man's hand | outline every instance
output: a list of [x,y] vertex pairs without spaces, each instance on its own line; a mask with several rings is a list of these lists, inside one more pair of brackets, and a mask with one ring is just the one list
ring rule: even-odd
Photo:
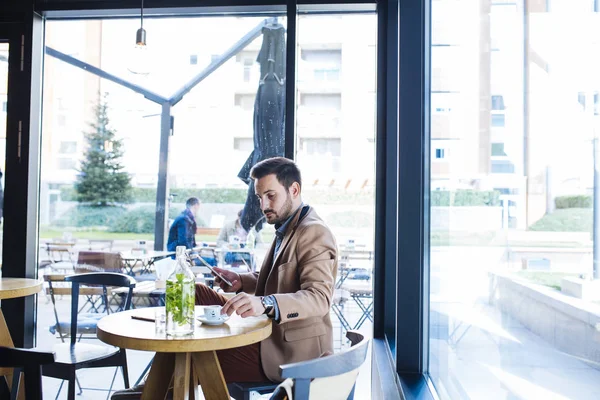
[[215,283],[219,285],[223,291],[228,292],[236,292],[242,289],[242,283],[239,275],[235,272],[215,267],[213,269],[220,274],[230,282],[232,283],[232,287],[228,285],[224,282],[217,276],[215,276]]
[[261,302],[261,298],[257,296],[253,296],[246,293],[239,293],[238,295],[228,300],[222,308],[222,314],[226,314],[230,316],[235,312],[243,318],[261,315],[264,313],[265,309]]

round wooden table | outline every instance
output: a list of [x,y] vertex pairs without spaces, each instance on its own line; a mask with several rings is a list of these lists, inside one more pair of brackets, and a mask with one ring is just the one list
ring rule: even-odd
[[[270,336],[272,328],[270,319],[265,316],[244,318],[234,315],[224,324],[217,326],[207,326],[196,320],[195,334],[180,338],[172,338],[162,334],[155,334],[155,322],[133,319],[132,316],[154,319],[156,307],[125,311],[109,315],[101,319],[97,326],[97,335],[99,339],[108,344],[122,348],[156,352],[154,360],[142,394],[142,399],[161,399],[165,397],[172,379],[174,388],[173,399],[198,399],[198,384],[202,389],[206,400],[226,400],[230,398],[217,356],[216,350],[240,347],[259,342]],[[196,316],[203,315],[203,306],[196,306]]]
[[[0,280],[0,300],[10,299],[24,297],[35,294],[42,290],[43,281],[34,279],[22,278],[14,278],[2,277]],[[14,347],[2,310],[0,308],[0,346],[10,347]],[[0,368],[0,376],[5,376],[10,388],[12,385],[12,378],[13,372],[12,368]],[[22,383],[19,392],[19,398],[23,398]]]

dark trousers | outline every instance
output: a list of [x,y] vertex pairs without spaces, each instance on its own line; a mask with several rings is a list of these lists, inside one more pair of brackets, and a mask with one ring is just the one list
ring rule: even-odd
[[[226,383],[237,382],[269,382],[262,369],[260,358],[260,344],[256,343],[248,346],[216,351]],[[228,301],[226,297],[209,288],[203,284],[196,284],[195,301],[197,305],[223,305]]]

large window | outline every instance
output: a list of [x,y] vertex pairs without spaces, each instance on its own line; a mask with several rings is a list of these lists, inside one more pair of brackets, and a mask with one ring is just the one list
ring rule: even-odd
[[[337,333],[333,343],[340,347],[348,346],[343,335],[347,329],[358,329],[371,336],[373,324],[373,300],[375,149],[375,76],[376,14],[357,15],[301,15],[298,19],[298,65],[296,131],[296,158],[302,171],[304,201],[311,205],[332,229],[336,237],[340,256],[332,316],[332,320]],[[355,398],[368,398],[371,394],[366,390],[370,385],[370,365],[361,370],[360,381]]]
[[[441,399],[477,398],[520,399],[562,398],[593,399],[600,393],[600,345],[598,327],[600,312],[599,264],[595,262],[593,231],[599,232],[593,217],[594,194],[600,189],[594,185],[594,163],[600,163],[598,152],[594,158],[593,144],[600,132],[597,108],[600,45],[595,31],[600,24],[596,1],[587,0],[540,2],[515,3],[500,1],[476,2],[433,0],[432,5],[432,97],[431,152],[429,374]],[[439,143],[452,139],[452,156]],[[451,97],[434,92],[446,88],[453,89]]]
[[[286,16],[270,14],[266,16],[238,16],[202,18],[156,18],[143,21],[148,37],[146,54],[136,53],[134,37],[140,21],[136,19],[51,20],[46,22],[40,208],[40,275],[79,272],[82,265],[88,265],[89,252],[103,253],[102,260],[117,259],[122,271],[133,273],[136,279],[153,281],[156,275],[144,276],[140,267],[146,262],[136,256],[166,249],[168,229],[173,221],[185,208],[186,200],[192,196],[200,198],[201,205],[195,217],[197,228],[195,238],[197,245],[215,249],[221,228],[234,222],[247,201],[248,187],[241,172],[255,149],[255,142],[263,143],[273,155],[284,155],[284,131],[283,114],[267,114],[268,110],[256,106],[260,83],[271,78],[259,73],[268,70],[266,63],[274,61],[276,74],[285,73],[286,41]],[[47,291],[47,299],[38,302],[38,345],[47,346],[62,339],[56,329],[55,309],[60,320],[69,318],[70,296],[55,296],[53,303]],[[114,370],[102,369],[78,374],[82,387],[106,387]],[[134,383],[151,358],[149,353],[128,351],[130,377]],[[273,236],[273,228],[265,223],[254,251],[254,262],[260,266]],[[263,118],[281,118],[281,124],[269,131],[254,129],[255,110]],[[284,110],[285,78],[280,76],[273,99],[262,99],[262,103],[280,101],[280,110]],[[48,397],[56,395],[60,381],[45,378],[44,390]],[[274,50],[259,57],[264,37],[272,31]],[[157,213],[166,208],[166,233],[157,221]],[[112,269],[116,265],[94,261],[93,268]],[[163,204],[157,193],[167,185],[169,195]],[[143,94],[125,86],[120,79],[143,89]],[[148,306],[148,300],[138,299],[138,307]],[[101,77],[92,67],[98,68],[110,75]],[[155,243],[159,234],[164,234],[162,246]],[[114,388],[122,388],[123,382],[118,376]],[[173,263],[168,257],[155,265]],[[79,61],[91,66],[80,69]],[[234,53],[228,51],[237,47],[242,49]],[[0,78],[0,100],[3,94]],[[93,395],[84,389],[84,396]],[[149,272],[157,273],[154,265]]]

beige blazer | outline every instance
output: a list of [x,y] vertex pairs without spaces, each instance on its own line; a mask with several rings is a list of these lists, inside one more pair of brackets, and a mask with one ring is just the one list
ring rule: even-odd
[[259,296],[272,295],[276,298],[280,314],[280,323],[274,322],[271,336],[261,342],[261,358],[263,369],[267,377],[274,381],[282,381],[279,372],[279,365],[317,358],[325,351],[333,351],[333,336],[330,311],[337,271],[337,246],[333,234],[313,209],[309,208],[304,217],[299,221],[300,211],[296,213],[283,238],[277,257],[273,260],[275,239],[272,244],[259,273],[241,274],[242,290]]

